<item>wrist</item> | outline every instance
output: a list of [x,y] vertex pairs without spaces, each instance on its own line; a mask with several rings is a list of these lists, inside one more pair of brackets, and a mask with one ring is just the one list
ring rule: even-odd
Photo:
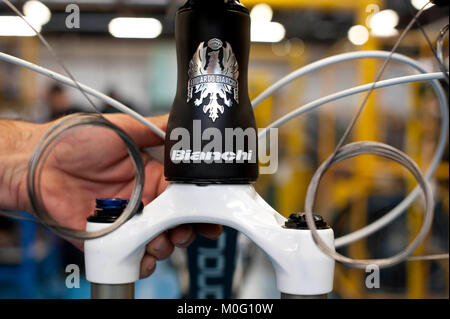
[[45,125],[34,124],[25,122],[0,120],[0,208],[18,211],[26,211],[32,213],[26,189],[26,179],[28,163],[34,148],[45,131]]

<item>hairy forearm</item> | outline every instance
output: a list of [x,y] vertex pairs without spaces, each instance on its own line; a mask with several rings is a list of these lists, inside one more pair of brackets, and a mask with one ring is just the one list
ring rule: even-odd
[[34,147],[37,144],[45,129],[44,125],[33,124],[25,122],[6,120],[0,120],[0,208],[14,210],[23,210],[30,211],[29,203],[26,191],[26,179],[27,165]]

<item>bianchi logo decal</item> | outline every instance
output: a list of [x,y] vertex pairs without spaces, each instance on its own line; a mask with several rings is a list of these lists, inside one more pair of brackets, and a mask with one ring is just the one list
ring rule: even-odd
[[239,67],[235,56],[229,43],[225,41],[225,47],[221,40],[215,38],[209,40],[206,47],[204,42],[200,43],[190,63],[188,73],[189,77],[187,102],[190,102],[196,96],[194,103],[197,107],[202,106],[203,112],[209,116],[213,122],[225,111],[225,106],[230,107],[233,105],[233,100],[239,104],[238,78],[239,76]]

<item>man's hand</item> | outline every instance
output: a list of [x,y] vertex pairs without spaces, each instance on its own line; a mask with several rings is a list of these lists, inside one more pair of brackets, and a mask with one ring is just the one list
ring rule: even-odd
[[[135,170],[124,143],[113,131],[102,128],[91,127],[75,130],[55,145],[43,168],[41,180],[41,190],[44,203],[55,220],[62,226],[78,229],[85,229],[86,218],[94,212],[95,198],[129,198],[133,187]],[[32,212],[26,192],[26,168],[33,149],[52,123],[41,125],[20,122],[0,121],[0,207],[8,209]],[[156,260],[168,259],[175,246],[186,247],[193,241],[197,232],[211,239],[217,238],[223,230],[220,225],[198,224],[196,225],[183,225],[160,234],[147,245],[146,253],[141,262],[141,277],[146,277],[153,273],[156,266]],[[109,120],[127,132],[141,149],[164,144],[162,140],[141,124],[128,116],[119,114],[105,116]],[[168,183],[164,180],[163,165],[150,157],[147,153],[141,152],[145,168],[146,178],[143,196],[144,206],[164,191]],[[167,122],[167,116],[150,118],[150,120],[164,130]],[[73,243],[82,250],[83,243]]]

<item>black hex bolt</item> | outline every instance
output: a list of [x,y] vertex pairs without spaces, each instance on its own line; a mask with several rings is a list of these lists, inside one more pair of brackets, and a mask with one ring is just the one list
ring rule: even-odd
[[[304,213],[294,213],[289,216],[289,217],[284,226],[289,229],[294,229],[305,230],[309,229],[306,220],[306,214]],[[324,221],[322,216],[315,214],[313,216],[316,228],[319,229],[326,229],[330,228],[328,224]]]

